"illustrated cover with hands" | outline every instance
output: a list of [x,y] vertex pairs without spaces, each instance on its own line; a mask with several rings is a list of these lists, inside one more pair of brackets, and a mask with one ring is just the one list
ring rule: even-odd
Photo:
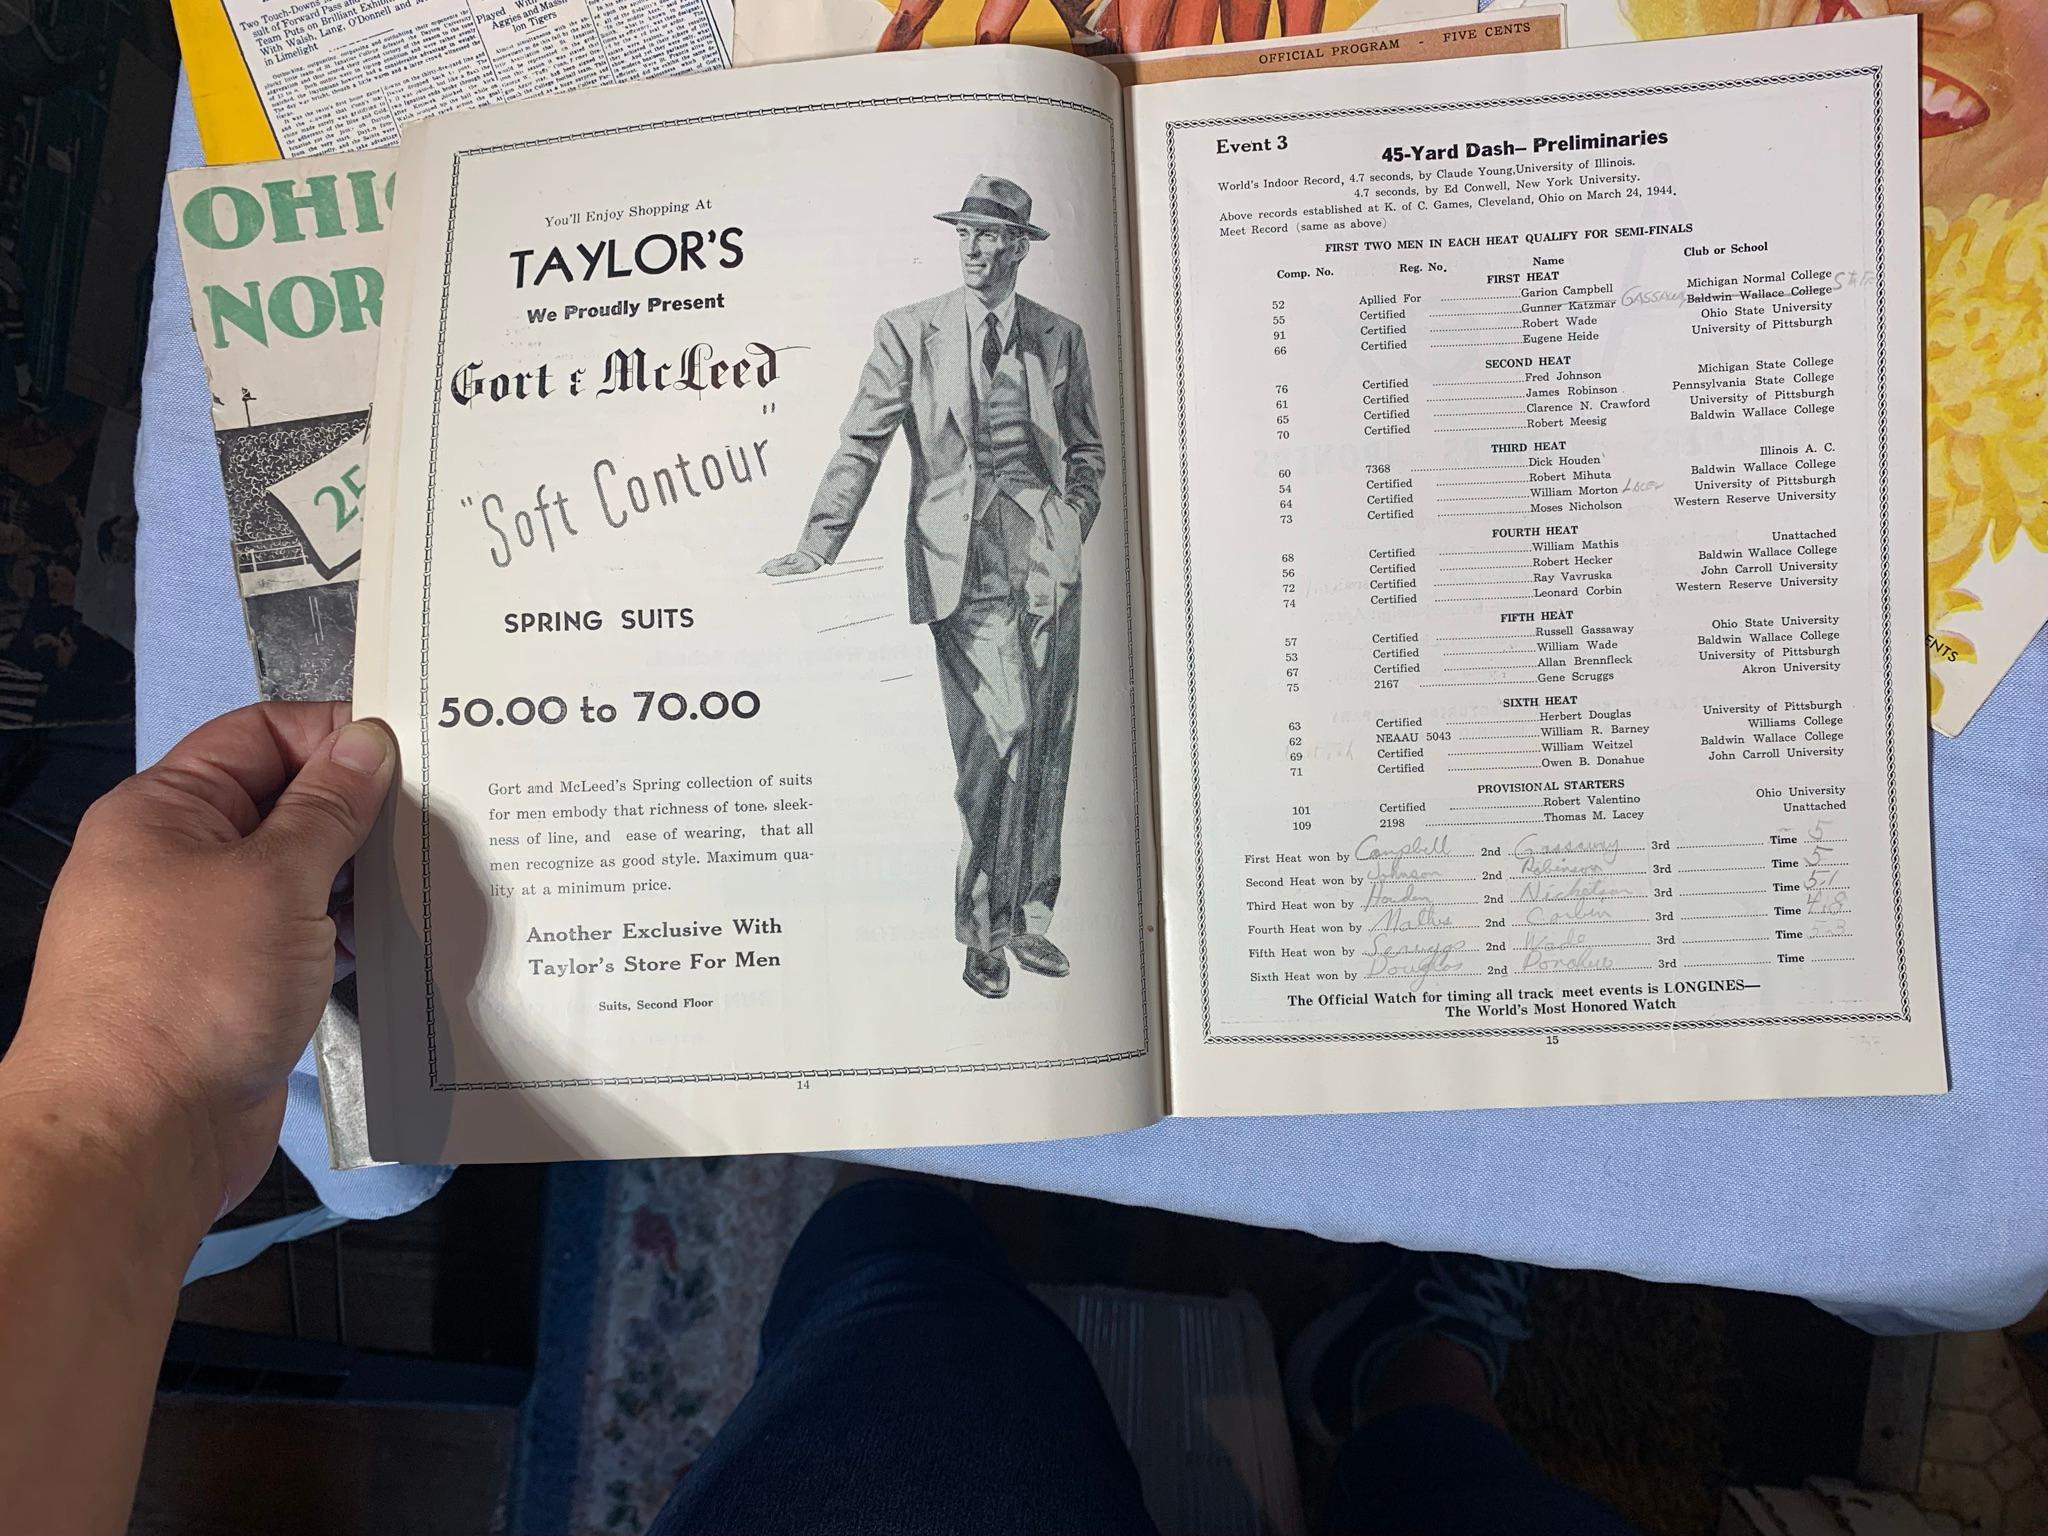
[[364,1102],[376,1157],[452,1161],[981,1142],[1081,1135],[1194,1115],[1943,1091],[1929,870],[1921,590],[1917,55],[1904,23],[1605,49],[1524,51],[1537,17],[1475,19],[1491,55],[1381,70],[1177,71],[1125,89],[1100,63],[1046,50],[987,48],[781,66],[585,93],[412,124],[400,150],[367,476],[355,706],[397,731],[402,782],[357,866]]

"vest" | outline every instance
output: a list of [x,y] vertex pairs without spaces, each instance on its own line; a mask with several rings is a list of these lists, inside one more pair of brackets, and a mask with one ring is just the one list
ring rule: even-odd
[[1013,343],[1000,357],[992,383],[984,384],[979,363],[979,336],[977,332],[971,366],[976,393],[974,446],[977,483],[976,516],[984,515],[998,493],[1005,494],[1021,506],[1034,509],[1053,483],[1040,453],[1029,410],[1023,362]]

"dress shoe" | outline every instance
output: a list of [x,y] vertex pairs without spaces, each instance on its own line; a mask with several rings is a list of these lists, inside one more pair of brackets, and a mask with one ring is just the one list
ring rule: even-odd
[[1008,964],[1001,952],[984,951],[969,947],[966,951],[966,960],[963,979],[970,988],[988,999],[1002,999],[1009,989],[1010,977]]
[[1071,969],[1069,960],[1057,946],[1041,935],[1027,934],[1009,940],[1007,947],[1025,969],[1044,976],[1058,978],[1067,976]]

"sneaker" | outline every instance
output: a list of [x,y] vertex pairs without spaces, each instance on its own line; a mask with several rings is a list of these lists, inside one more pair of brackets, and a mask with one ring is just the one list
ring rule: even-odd
[[1343,1300],[1312,1321],[1288,1351],[1283,1387],[1290,1416],[1315,1442],[1334,1447],[1351,1431],[1380,1371],[1402,1345],[1419,1333],[1431,1333],[1460,1345],[1480,1361],[1491,1390],[1499,1391],[1509,1346],[1530,1337],[1526,1317],[1537,1271],[1533,1266],[1451,1253],[1408,1253],[1367,1288]]

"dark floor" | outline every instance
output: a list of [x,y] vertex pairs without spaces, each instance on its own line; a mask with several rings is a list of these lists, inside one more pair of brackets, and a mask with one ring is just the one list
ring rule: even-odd
[[[1700,1287],[1659,1285],[1596,1272],[1545,1272],[1534,1311],[1534,1339],[1515,1350],[1501,1402],[1511,1429],[1547,1470],[1614,1503],[1650,1536],[1700,1536],[1715,1529],[1721,1488],[1732,1482],[1799,1483],[1809,1475],[1855,1475],[1872,1338],[1801,1300]],[[984,1185],[971,1195],[1029,1281],[1045,1283],[1097,1283],[1200,1294],[1251,1292],[1267,1313],[1281,1354],[1310,1318],[1345,1292],[1370,1259],[1362,1250],[1309,1236]],[[1298,1445],[1313,1526],[1328,1465],[1310,1446]]]
[[[157,1536],[237,1536],[260,1531],[306,1536],[479,1536],[502,1528],[538,1331],[545,1168],[523,1165],[461,1169],[439,1196],[412,1212],[380,1222],[351,1224],[266,1250],[248,1265],[187,1286],[165,1365],[130,1533]],[[318,1201],[305,1181],[280,1155],[255,1193],[221,1225],[237,1226],[304,1211]]]
[[156,225],[179,58],[167,0],[32,0],[0,7],[0,313],[0,1049],[14,1034],[47,889],[84,807],[132,768],[134,557],[133,453]]
[[[376,1222],[353,1223],[268,1250],[243,1267],[188,1285],[178,1315],[182,1323],[245,1329],[280,1337],[363,1350],[528,1369],[532,1363],[538,1301],[540,1240],[546,1169],[540,1165],[499,1165],[464,1168],[440,1196],[410,1213]],[[256,1191],[221,1225],[238,1226],[309,1209],[318,1199],[302,1176],[280,1155]]]
[[19,1021],[44,905],[85,807],[133,770],[133,724],[121,723],[0,732],[0,1051],[4,1051]]
[[[1502,1406],[1517,1437],[1551,1473],[1610,1500],[1650,1536],[1704,1536],[1715,1529],[1721,1489],[1732,1481],[1798,1484],[1809,1475],[1854,1475],[1872,1340],[1801,1301],[1698,1287],[1653,1285],[1610,1274],[1549,1272],[1538,1295],[1534,1338],[1514,1353]],[[236,1401],[232,1377],[161,1398],[135,1531],[167,1536],[262,1529],[339,1536],[371,1531],[488,1532],[502,1529],[519,1421],[507,1408]],[[311,1238],[188,1290],[182,1319],[399,1355],[525,1369],[533,1359],[541,1243],[542,1169],[465,1169],[441,1197],[410,1216]],[[968,1191],[1029,1281],[1210,1294],[1249,1291],[1265,1309],[1280,1349],[1371,1262],[1365,1251],[1306,1236],[986,1185]],[[303,1209],[311,1192],[280,1163],[237,1221]],[[1312,1525],[1330,1468],[1318,1451],[1298,1446]]]

